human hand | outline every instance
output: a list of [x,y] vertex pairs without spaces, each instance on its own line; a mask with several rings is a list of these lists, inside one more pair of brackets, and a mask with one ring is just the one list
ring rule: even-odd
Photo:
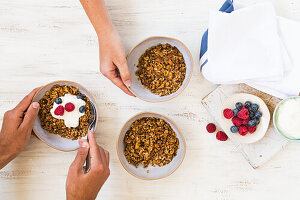
[[[90,130],[88,133],[89,144],[86,140],[79,140],[80,147],[74,160],[69,169],[68,175],[66,183],[66,192],[67,200],[83,200],[81,199],[89,200],[93,200],[97,197],[98,193],[102,186],[110,175],[109,164],[109,152],[105,150],[101,147],[97,145],[96,140],[93,133]],[[86,174],[84,165],[88,152],[90,147],[90,154],[91,162],[90,169]]]
[[0,133],[0,169],[6,165],[17,156],[19,152],[21,152],[25,148],[28,143],[31,134],[35,119],[37,117],[39,110],[39,103],[35,102],[31,103],[33,97],[39,88],[36,88],[23,99],[14,109],[7,111],[4,115],[1,132]]
[[100,72],[107,78],[113,82],[113,83],[127,94],[136,97],[128,88],[131,84],[131,80],[130,73],[128,69],[126,57],[124,48],[121,39],[116,31],[112,26],[112,30],[104,33],[98,36],[99,40],[100,67]]

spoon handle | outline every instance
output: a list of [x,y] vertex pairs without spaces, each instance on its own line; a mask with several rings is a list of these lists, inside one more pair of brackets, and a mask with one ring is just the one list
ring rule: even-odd
[[[89,172],[90,168],[90,160],[91,162],[90,155],[90,150],[88,150],[88,152],[85,163],[85,173]],[[87,136],[87,138],[88,143],[89,141]]]

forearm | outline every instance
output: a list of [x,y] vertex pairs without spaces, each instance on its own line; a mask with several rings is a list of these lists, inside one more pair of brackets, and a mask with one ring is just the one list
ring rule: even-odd
[[99,49],[100,67],[100,71],[106,78],[110,79],[113,83],[127,94],[133,96],[135,95],[127,88],[131,86],[131,79],[129,70],[127,65],[125,49],[123,45],[120,37],[118,33],[114,27],[111,21],[108,13],[105,6],[104,0],[80,0],[81,3],[96,32],[98,37]]
[[84,9],[94,28],[98,36],[98,37],[102,35],[106,34],[113,30],[113,26],[110,19],[109,15],[105,6],[104,0],[80,0],[81,3]]

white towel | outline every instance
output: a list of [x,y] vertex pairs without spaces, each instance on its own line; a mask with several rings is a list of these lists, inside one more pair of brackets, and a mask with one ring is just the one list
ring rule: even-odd
[[248,84],[253,87],[266,92],[274,96],[281,98],[285,98],[289,96],[295,96],[299,95],[300,91],[300,23],[298,22],[281,17],[277,17],[280,31],[280,35],[281,39],[287,50],[287,53],[291,59],[290,70],[284,73],[284,77],[281,81],[271,82],[253,82]]
[[300,25],[296,22],[282,18],[277,18],[272,4],[268,3],[261,3],[245,7],[238,3],[234,3],[234,10],[232,13],[212,12],[210,14],[208,37],[208,49],[207,54],[208,62],[202,69],[203,75],[212,82],[219,84],[246,83],[256,88],[275,96],[282,98],[293,95],[298,95],[300,91],[300,77],[298,80],[300,67],[300,55],[298,60],[297,54],[300,54],[300,39],[298,39],[300,32]]

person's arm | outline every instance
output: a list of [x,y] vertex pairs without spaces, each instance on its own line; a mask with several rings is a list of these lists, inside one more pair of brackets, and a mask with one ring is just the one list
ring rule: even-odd
[[121,40],[111,21],[108,13],[105,6],[104,0],[80,0],[81,3],[95,30],[97,34],[98,38],[99,45],[100,63],[100,72],[128,95],[134,96],[127,87],[131,85],[130,73],[128,69],[125,51]]
[[[90,200],[95,200],[102,186],[110,175],[109,164],[109,152],[105,150],[101,147],[97,145],[96,140],[93,133],[90,130],[88,133],[89,142],[86,140],[79,140],[80,147],[74,160],[69,169],[68,175],[66,183],[66,194],[67,200],[83,200],[81,199]],[[87,154],[90,148],[91,165],[90,169],[86,174],[85,171],[84,165],[86,158]]]
[[35,102],[31,103],[33,96],[37,92],[39,88],[36,88],[21,101],[14,109],[7,111],[4,115],[1,132],[0,133],[0,170],[4,167],[20,153],[25,147],[28,143],[31,134],[35,119],[37,117],[39,110],[39,103]]

